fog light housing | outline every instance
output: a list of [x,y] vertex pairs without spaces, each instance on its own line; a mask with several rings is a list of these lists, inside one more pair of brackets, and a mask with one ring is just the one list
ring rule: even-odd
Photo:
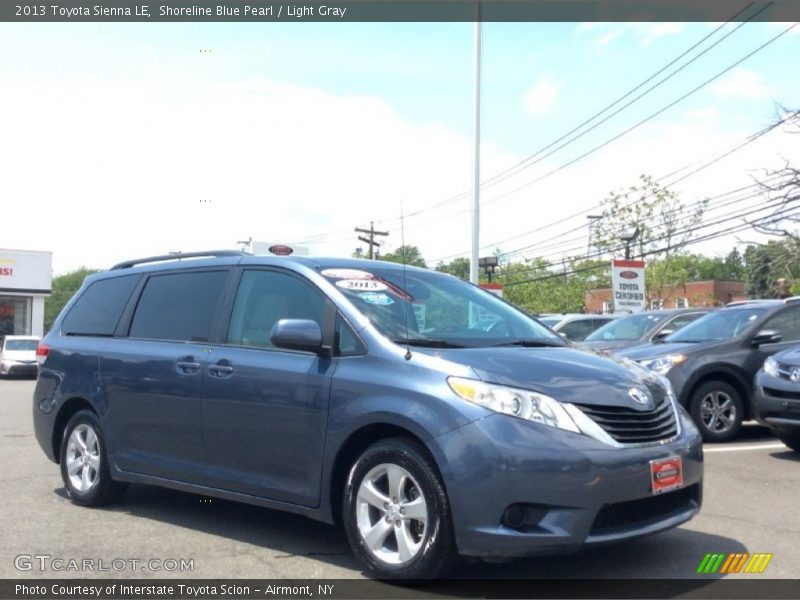
[[520,503],[516,503],[507,507],[503,514],[501,521],[507,527],[521,531],[530,531],[536,529],[539,524],[549,511],[549,507],[534,504]]

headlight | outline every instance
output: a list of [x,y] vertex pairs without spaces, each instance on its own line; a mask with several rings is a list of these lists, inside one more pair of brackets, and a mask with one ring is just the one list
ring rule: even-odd
[[770,356],[765,361],[763,365],[763,369],[765,373],[771,376],[775,377],[779,377],[778,368],[778,362],[774,358]]
[[457,377],[449,377],[447,381],[453,392],[461,398],[497,412],[578,433],[580,430],[563,405],[551,397],[528,390],[484,383],[482,381]]
[[665,375],[670,369],[683,363],[687,357],[682,354],[671,354],[661,357],[640,361],[641,365],[661,375]]

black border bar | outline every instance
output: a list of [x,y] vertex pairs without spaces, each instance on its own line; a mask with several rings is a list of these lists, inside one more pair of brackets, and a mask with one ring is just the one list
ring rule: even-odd
[[[661,579],[505,580],[461,580],[389,582],[366,579],[281,579],[277,580],[251,579],[0,579],[0,598],[20,600],[80,600],[104,598],[110,600],[236,600],[265,599],[278,600],[301,599],[325,600],[354,599],[401,600],[413,598],[565,599],[655,599],[659,598],[781,600],[800,600],[800,579],[730,578],[723,579],[699,577],[694,579]],[[122,593],[123,586],[129,586],[126,592]]]
[[707,22],[728,21],[736,12],[743,12],[735,20],[746,20],[761,8],[768,7],[755,17],[755,21],[789,22],[800,21],[800,0],[479,0],[314,0],[135,0],[1,0],[0,5],[0,21],[15,22],[303,22],[473,22],[479,17],[482,22]]

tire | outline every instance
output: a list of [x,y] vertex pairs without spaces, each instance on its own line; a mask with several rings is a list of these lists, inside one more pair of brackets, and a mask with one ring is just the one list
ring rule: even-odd
[[780,440],[788,447],[794,451],[800,453],[800,433],[793,434],[785,434],[779,435]]
[[60,449],[60,469],[66,490],[72,502],[78,505],[95,507],[105,505],[117,500],[125,488],[124,484],[112,480],[110,475],[105,441],[99,421],[94,413],[86,409],[75,414],[66,425]]
[[699,430],[705,442],[722,442],[731,440],[739,434],[743,422],[744,406],[740,394],[737,389],[723,381],[713,380],[704,383],[695,390],[690,400],[689,411]]
[[[343,522],[350,546],[357,557],[362,560],[369,575],[379,578],[427,579],[444,576],[457,562],[457,554],[448,499],[434,463],[425,449],[418,443],[402,438],[392,438],[377,442],[366,449],[352,466],[345,486],[342,507]],[[375,532],[370,542],[369,532]]]

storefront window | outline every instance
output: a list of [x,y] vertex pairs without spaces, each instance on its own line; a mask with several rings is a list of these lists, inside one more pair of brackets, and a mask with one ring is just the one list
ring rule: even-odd
[[0,296],[0,335],[30,335],[31,331],[31,297]]

